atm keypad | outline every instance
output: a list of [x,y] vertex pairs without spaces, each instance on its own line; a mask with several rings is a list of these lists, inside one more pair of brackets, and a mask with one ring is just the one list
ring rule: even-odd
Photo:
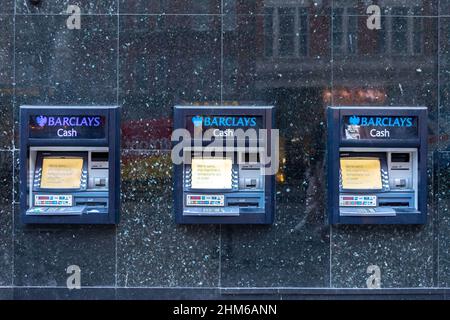
[[183,215],[188,216],[239,216],[239,208],[235,207],[222,207],[218,208],[210,207],[204,207],[202,208],[187,208],[183,211]]
[[340,209],[340,215],[343,216],[395,216],[396,212],[391,208],[385,207],[387,208],[382,208],[378,207],[374,208],[349,208],[345,207]]
[[86,208],[85,206],[74,206],[72,207],[34,207],[28,210],[27,211],[27,215],[82,215]]

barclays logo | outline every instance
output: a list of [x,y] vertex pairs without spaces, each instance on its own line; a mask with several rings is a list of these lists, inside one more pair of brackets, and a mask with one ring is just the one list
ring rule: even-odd
[[199,127],[202,126],[202,117],[198,116],[195,117],[194,118],[193,116],[192,121],[195,127]]
[[350,117],[349,120],[350,125],[359,125],[360,121],[360,118],[354,115],[355,116]]
[[41,127],[49,126],[50,127],[56,127],[60,126],[69,127],[98,127],[102,125],[102,121],[100,116],[73,116],[69,117],[51,116],[46,116],[40,115],[35,118],[37,124]]
[[195,127],[205,126],[206,127],[255,127],[257,124],[256,119],[257,118],[253,117],[207,117],[196,116],[191,119]]
[[203,125],[206,127],[254,127],[258,124],[255,117],[225,117],[221,116],[223,117],[204,117],[203,120]]
[[40,127],[44,127],[47,123],[47,118],[48,117],[40,115],[42,116],[40,116],[36,117],[36,122]]
[[349,125],[369,126],[390,127],[413,127],[413,117],[367,117],[363,116],[359,117],[359,116],[354,115],[349,118]]

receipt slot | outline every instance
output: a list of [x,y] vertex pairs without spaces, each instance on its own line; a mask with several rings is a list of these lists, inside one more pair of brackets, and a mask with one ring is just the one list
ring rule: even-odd
[[[174,206],[176,222],[182,224],[202,223],[221,224],[273,224],[275,199],[274,186],[274,175],[267,171],[267,159],[272,153],[271,137],[274,118],[274,106],[232,106],[228,107],[210,106],[204,107],[174,106],[174,133],[179,129],[184,129],[189,137],[191,142],[178,145],[179,149],[175,155],[181,157],[183,162],[174,165]],[[263,139],[263,131],[267,133],[267,139]],[[238,133],[249,134],[246,138]]]
[[427,208],[427,108],[421,107],[328,107],[328,198],[329,220],[330,224],[426,224]]
[[42,106],[20,106],[20,208],[22,221],[26,224],[117,224],[119,219],[120,162],[119,143],[120,113],[118,107],[96,106],[92,107]]

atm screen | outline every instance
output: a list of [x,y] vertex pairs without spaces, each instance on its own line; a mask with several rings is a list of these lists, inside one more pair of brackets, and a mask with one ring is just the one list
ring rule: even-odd
[[341,175],[342,181],[342,189],[348,189],[359,190],[363,189],[370,190],[375,190],[382,189],[381,162],[379,158],[373,157],[341,157],[340,160]]
[[191,166],[192,170],[192,183],[191,185],[192,189],[232,189],[232,159],[226,158],[227,159],[215,158],[193,158]]
[[81,179],[83,164],[83,157],[44,157],[42,163],[42,175],[40,187],[46,189],[79,189],[81,186]]

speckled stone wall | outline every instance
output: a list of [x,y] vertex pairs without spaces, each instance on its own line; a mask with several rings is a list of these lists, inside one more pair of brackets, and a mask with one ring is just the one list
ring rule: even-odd
[[[449,288],[450,284],[450,139],[450,1],[419,0],[415,1],[309,0],[288,1],[280,0],[43,0],[36,7],[28,0],[0,0],[0,298],[87,298],[218,297],[232,289],[273,288],[277,294],[286,288],[291,293],[327,289],[330,295],[338,294],[341,289],[367,288],[367,266],[376,265],[381,269],[381,289]],[[276,218],[272,226],[175,225],[173,218],[172,170],[170,158],[170,139],[173,105],[185,103],[212,104],[246,104],[261,102],[276,105],[276,125],[280,130],[283,162],[278,176]],[[86,105],[118,104],[122,106],[121,171],[121,222],[117,227],[91,226],[25,226],[20,223],[18,208],[18,109],[21,104]],[[427,106],[429,110],[428,200],[429,220],[425,226],[327,226],[325,170],[326,130],[325,108],[329,105],[390,105]],[[381,30],[368,30],[366,8],[371,3],[381,5]],[[69,291],[66,287],[68,265],[80,265],[82,289]],[[69,30],[66,25],[68,4],[81,8],[81,30]]]

